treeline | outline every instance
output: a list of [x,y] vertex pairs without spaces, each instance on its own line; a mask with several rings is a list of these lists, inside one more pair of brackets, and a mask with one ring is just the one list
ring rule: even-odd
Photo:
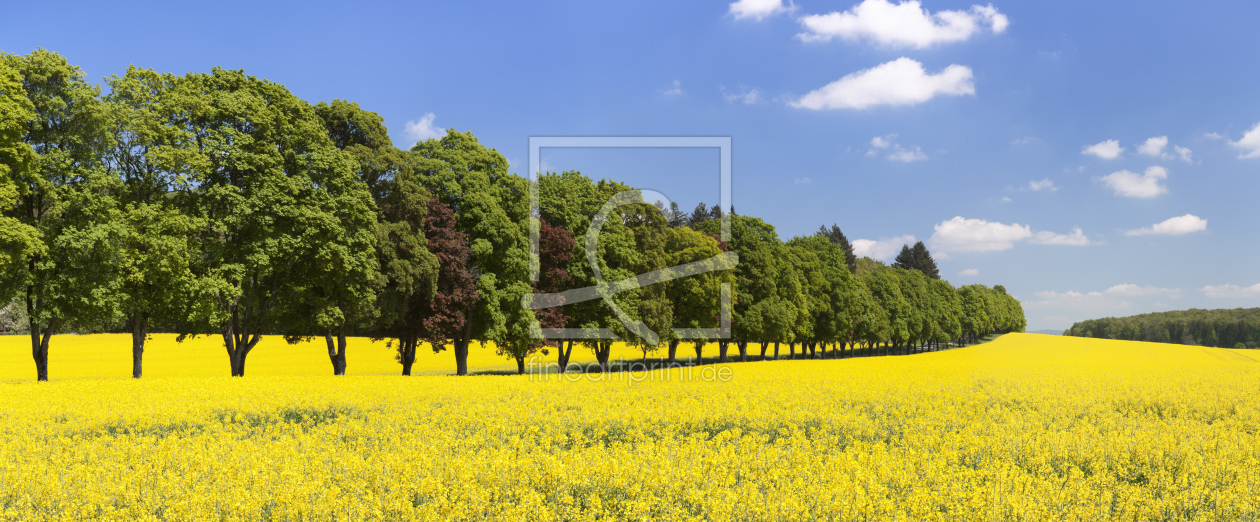
[[1232,348],[1260,348],[1260,308],[1207,310],[1199,309],[1151,313],[1119,318],[1112,317],[1082,321],[1074,324],[1063,334],[1071,336],[1167,343]]
[[[454,353],[457,374],[466,375],[469,343],[488,340],[523,371],[525,358],[549,346],[564,372],[575,345],[591,349],[605,369],[614,340],[631,342],[646,354],[665,348],[671,361],[689,332],[699,357],[706,341],[718,340],[721,361],[733,345],[746,360],[749,343],[806,350],[839,357],[856,347],[917,350],[996,331],[1023,331],[1023,308],[1000,286],[952,286],[940,278],[923,243],[905,247],[894,267],[857,259],[837,226],[783,242],[763,220],[700,205],[690,214],[650,204],[624,183],[588,178],[577,172],[546,173],[538,179],[539,212],[531,213],[529,180],[510,173],[504,156],[455,130],[403,150],[393,147],[381,117],[345,100],[309,104],[275,83],[223,68],[180,76],[134,67],[107,79],[108,95],[57,53],[38,50],[28,55],[0,54],[0,301],[27,326],[39,380],[47,380],[49,343],[55,332],[121,330],[132,333],[133,376],[141,377],[145,340],[155,330],[222,337],[233,376],[244,376],[246,358],[264,335],[283,335],[291,342],[323,337],[335,375],[345,374],[348,335],[388,339],[407,375],[421,343]],[[668,274],[685,266],[714,269],[640,285],[636,275]],[[556,339],[563,328],[611,331],[611,338]],[[566,303],[563,291],[595,287],[601,298]],[[592,218],[607,210],[595,236],[594,271],[586,249]],[[732,287],[730,323],[720,320],[723,282]],[[531,266],[532,232],[538,236],[538,265]],[[722,222],[730,223],[730,241],[719,240]]]

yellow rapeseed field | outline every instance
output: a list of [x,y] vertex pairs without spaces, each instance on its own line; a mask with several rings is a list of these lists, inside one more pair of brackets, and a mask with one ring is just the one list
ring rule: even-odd
[[[230,379],[221,347],[203,359],[165,359],[156,340],[145,379],[85,378],[129,373],[126,339],[112,337],[121,357],[72,358],[76,343],[104,343],[111,338],[54,338],[51,383],[34,383],[28,350],[4,337],[0,407],[0,519],[9,520],[504,520],[1196,520],[1256,520],[1260,505],[1260,359],[1248,351],[1012,333],[985,345],[913,356],[744,363],[647,373],[594,376],[392,376],[398,366],[364,340],[352,346],[349,377],[329,377],[326,358],[301,359],[297,370],[286,370],[282,342],[252,355],[244,378]],[[434,373],[449,372],[448,353],[423,366]],[[509,361],[474,350],[474,361],[512,367]]]

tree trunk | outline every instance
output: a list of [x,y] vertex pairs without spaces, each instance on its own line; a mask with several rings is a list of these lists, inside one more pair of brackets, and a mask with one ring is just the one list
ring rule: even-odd
[[693,343],[693,348],[695,352],[696,356],[696,364],[700,364],[703,362],[702,357],[702,353],[705,345],[707,341],[702,339],[703,340],[698,340]]
[[789,359],[794,360],[796,359],[796,355],[795,350],[796,343],[794,342],[790,342],[788,343],[789,349]]
[[145,313],[136,313],[132,318],[132,340],[133,370],[133,378],[138,379],[142,377],[142,370],[143,354],[145,343],[147,336],[147,327],[149,318],[149,314]]
[[602,372],[606,373],[610,370],[608,365],[611,349],[613,343],[610,341],[601,341],[596,343],[596,356]]
[[412,369],[415,359],[416,349],[419,341],[415,339],[404,340],[399,338],[399,359],[403,367],[402,372],[403,377],[412,375]]
[[677,348],[680,342],[678,339],[674,339],[669,342],[668,349],[668,362],[670,365],[674,364],[676,360]]
[[567,368],[573,347],[574,340],[569,340],[565,341],[560,341],[557,349],[558,355],[558,372],[562,374],[567,373]]
[[32,354],[37,370],[37,381],[48,381],[48,351],[50,338],[55,331],[58,324],[58,318],[54,316],[49,322],[47,328],[41,333],[34,309],[34,304],[28,290],[27,299],[27,305],[32,346]]
[[523,375],[525,372],[525,360],[523,356],[516,356],[515,358],[517,363],[518,369],[518,375]]
[[456,360],[457,370],[456,375],[465,377],[468,373],[467,359],[469,350],[470,339],[464,338],[455,340],[453,349]]
[[[341,376],[345,374],[346,364],[346,351],[347,341],[344,332],[344,326],[339,329],[335,341],[330,328],[327,330],[325,335],[328,354],[333,367],[334,375]],[[412,358],[414,361],[414,354]]]
[[722,339],[719,343],[719,363],[726,363],[727,361],[728,341]]
[[780,356],[780,342],[776,341],[774,344],[774,356],[775,360],[778,360]]
[[237,312],[233,312],[232,316],[221,326],[221,330],[225,346],[230,358],[232,377],[243,377],[246,358],[249,352],[255,347],[262,337],[260,333],[238,332],[239,317]]
[[740,354],[740,362],[747,362],[747,341],[739,341],[737,344],[738,350]]
[[768,348],[768,343],[764,342],[760,342],[760,352],[761,360],[765,362]]

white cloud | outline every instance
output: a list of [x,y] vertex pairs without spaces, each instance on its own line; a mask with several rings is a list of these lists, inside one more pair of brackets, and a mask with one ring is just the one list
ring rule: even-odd
[[842,78],[789,103],[792,107],[815,110],[834,109],[862,109],[881,105],[898,106],[919,104],[940,95],[958,96],[976,94],[971,68],[959,65],[950,65],[937,74],[928,74],[921,63],[906,57],[902,57],[875,67],[849,74]]
[[1207,226],[1207,220],[1201,218],[1187,213],[1186,215],[1170,218],[1160,223],[1147,227],[1125,231],[1125,235],[1131,236],[1150,235],[1181,235],[1206,230]]
[[1246,287],[1242,287],[1233,284],[1217,285],[1218,286],[1208,285],[1204,286],[1201,290],[1207,297],[1214,298],[1235,298],[1252,297],[1260,295],[1260,283]]
[[1002,251],[1012,248],[1016,242],[1027,240],[1032,244],[1080,246],[1097,244],[1090,241],[1079,227],[1074,228],[1070,234],[1059,234],[1048,231],[1033,232],[1029,226],[1016,223],[1007,224],[979,219],[970,219],[956,216],[935,226],[930,240],[934,249],[939,249],[944,255],[953,252],[979,252]]
[[439,139],[446,135],[446,129],[434,126],[433,122],[435,118],[435,114],[430,112],[425,114],[420,120],[407,121],[404,128],[404,136],[411,142],[416,142],[425,141],[429,139]]
[[1179,299],[1181,290],[1174,288],[1166,288],[1156,287],[1151,285],[1141,286],[1133,284],[1120,284],[1108,288],[1105,292],[1106,294],[1130,297],[1159,296],[1167,296],[1173,299]]
[[928,158],[917,145],[912,148],[914,149],[902,149],[899,145],[897,150],[888,155],[888,160],[903,162],[907,163],[917,161],[924,160]]
[[1116,195],[1138,198],[1152,198],[1168,192],[1167,187],[1160,184],[1160,180],[1167,179],[1167,170],[1159,166],[1153,166],[1146,169],[1145,173],[1140,175],[1126,170],[1119,171],[1100,178],[1103,183],[1114,190]]
[[1041,231],[1037,232],[1030,238],[1029,242],[1033,244],[1060,245],[1079,246],[1087,246],[1093,244],[1083,233],[1082,229],[1075,226],[1070,234],[1058,234],[1048,231]]
[[809,185],[813,183],[812,179],[808,177],[798,177],[794,179],[793,184],[798,185]]
[[1109,160],[1114,159],[1120,156],[1124,149],[1119,144],[1118,140],[1107,140],[1096,144],[1083,147],[1082,154],[1088,155],[1093,155],[1100,158]]
[[1026,239],[1033,235],[1028,225],[1006,224],[978,219],[968,219],[957,216],[934,226],[934,232],[930,240],[935,248],[952,252],[965,252],[970,251],[979,252],[1008,250],[1014,246],[1014,242]]
[[1239,158],[1243,159],[1260,157],[1260,123],[1258,123],[1246,132],[1240,140],[1236,141],[1229,141],[1230,145],[1242,151]]
[[680,96],[685,94],[681,87],[681,82],[678,80],[673,80],[671,88],[661,91],[663,95],[668,96]]
[[793,10],[796,7],[790,2],[785,6],[781,0],[739,0],[730,4],[729,13],[733,15],[737,21],[746,18],[752,18],[760,22],[765,18]]
[[723,86],[722,89],[722,93],[725,100],[730,103],[741,102],[747,105],[756,103],[762,99],[760,91],[757,89],[743,89],[741,86],[741,91],[737,93],[731,92],[727,92]]
[[911,245],[916,242],[916,238],[912,235],[904,235],[899,237],[887,238],[883,238],[879,240],[857,239],[852,242],[854,253],[858,258],[864,256],[879,260],[886,260],[895,256],[904,245]]
[[1168,144],[1168,140],[1167,136],[1159,136],[1147,139],[1143,144],[1139,145],[1137,152],[1144,155],[1155,157],[1169,157],[1163,152]]
[[1216,132],[1211,132],[1204,134],[1203,138],[1214,140],[1222,140],[1227,138],[1225,136]]
[[964,276],[975,276],[979,274],[979,270],[975,268],[968,268],[970,269],[965,269],[960,272],[959,275]]
[[1013,200],[1009,197],[1003,197],[1001,201],[1004,202],[1012,202]]
[[923,152],[919,146],[905,147],[895,141],[897,134],[893,133],[883,136],[875,136],[870,142],[870,148],[865,155],[869,157],[873,157],[879,155],[884,149],[891,152],[885,157],[892,161],[898,161],[906,163],[928,159],[928,156]]
[[804,16],[798,20],[807,32],[797,34],[804,41],[828,41],[836,37],[851,41],[865,40],[889,47],[923,49],[937,44],[964,41],[981,31],[985,25],[994,33],[1002,33],[1009,24],[1009,19],[990,5],[985,6],[973,5],[970,11],[939,11],[933,14],[923,8],[918,0],[894,3],[884,0],[865,0],[848,11]]
[[1039,181],[1029,181],[1029,189],[1033,191],[1039,191],[1045,189],[1052,191],[1057,191],[1058,189],[1050,179],[1046,178]]
[[1010,143],[1013,145],[1024,145],[1041,142],[1039,138],[1031,136],[1026,136],[1014,140]]
[[1174,145],[1174,151],[1176,152],[1180,159],[1188,163],[1192,163],[1193,161],[1192,153],[1191,149],[1179,146]]

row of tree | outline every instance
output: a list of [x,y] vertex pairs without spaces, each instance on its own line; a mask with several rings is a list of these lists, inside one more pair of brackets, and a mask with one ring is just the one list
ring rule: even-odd
[[1260,308],[1208,310],[1196,309],[1142,314],[1128,317],[1093,319],[1075,323],[1062,335],[1071,336],[1167,343],[1233,348],[1260,348]]
[[[530,181],[508,172],[505,157],[459,131],[402,150],[394,147],[380,116],[343,100],[312,105],[272,82],[222,68],[179,76],[134,67],[107,79],[108,95],[58,54],[39,49],[28,55],[0,54],[0,304],[16,299],[27,324],[39,380],[47,380],[49,340],[59,331],[131,331],[134,377],[141,377],[145,341],[153,331],[222,336],[233,376],[243,376],[247,357],[264,335],[283,335],[292,342],[323,336],[335,374],[345,373],[347,336],[363,335],[390,340],[407,375],[420,345],[454,352],[457,374],[465,375],[471,341],[489,341],[523,371],[525,358],[551,344],[563,372],[575,345],[589,347],[606,368],[614,340],[628,341],[647,354],[665,346],[671,362],[683,340],[694,340],[698,357],[706,341],[718,340],[721,360],[734,345],[745,360],[749,343],[815,350],[873,347],[919,349],[966,336],[1024,329],[1023,309],[1002,287],[966,286],[956,289],[939,278],[924,245],[906,246],[894,267],[856,258],[838,226],[784,242],[764,221],[701,205],[689,215],[648,203],[627,185],[568,172],[540,175],[538,214],[530,212]],[[669,274],[689,266],[699,274],[642,285],[636,275]],[[579,328],[613,333],[610,338],[542,339]],[[602,298],[565,302],[565,289],[597,287]],[[600,222],[593,245],[587,231],[608,202],[629,195]],[[730,324],[721,321],[723,284],[733,289]],[[531,266],[531,232],[538,236],[538,265]],[[711,339],[676,334],[675,327],[707,333]],[[722,222],[730,223],[730,241],[719,240]]]

